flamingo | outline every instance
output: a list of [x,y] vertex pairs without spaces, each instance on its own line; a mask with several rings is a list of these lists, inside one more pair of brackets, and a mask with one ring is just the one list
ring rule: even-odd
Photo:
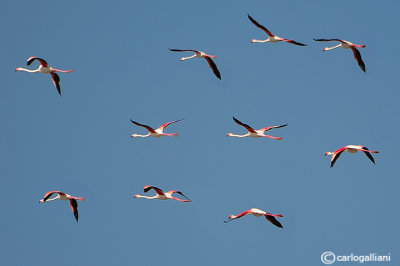
[[69,73],[73,71],[74,70],[61,70],[50,67],[47,62],[43,59],[36,57],[31,57],[27,59],[27,64],[28,66],[37,59],[40,63],[40,65],[37,69],[33,70],[23,68],[19,67],[15,69],[16,73],[18,71],[24,71],[28,72],[33,73],[39,72],[45,74],[50,74],[54,85],[56,87],[59,94],[61,97],[61,90],[59,82],[60,82],[60,79],[57,73],[54,72],[58,72]]
[[272,214],[256,208],[252,208],[250,209],[245,211],[237,215],[231,215],[229,216],[229,220],[223,222],[227,223],[233,220],[243,217],[243,216],[251,214],[257,217],[261,216],[265,216],[266,219],[274,225],[278,227],[283,228],[283,227],[281,224],[275,217],[283,217],[283,215],[279,214]]
[[261,137],[265,137],[277,140],[281,140],[283,138],[279,137],[275,137],[267,135],[264,134],[265,131],[269,131],[269,130],[277,128],[286,127],[288,124],[273,126],[262,128],[258,130],[254,130],[253,128],[248,125],[241,122],[237,119],[234,116],[233,119],[238,125],[245,127],[248,131],[248,133],[243,135],[236,135],[232,133],[227,133],[227,137],[241,137],[239,138],[248,137],[258,138]]
[[178,133],[170,133],[172,134],[167,133],[163,133],[164,128],[173,123],[179,122],[180,121],[184,119],[175,120],[175,121],[168,122],[162,125],[156,129],[154,129],[149,126],[141,124],[130,119],[131,122],[136,125],[146,128],[149,132],[149,133],[145,135],[133,134],[132,133],[131,138],[136,137],[147,137],[152,136],[152,137],[171,136],[178,136]]
[[215,60],[216,56],[214,55],[209,55],[203,52],[197,50],[189,49],[182,50],[178,49],[171,49],[169,48],[170,51],[177,52],[185,52],[187,51],[194,52],[194,55],[193,55],[189,57],[183,57],[179,60],[183,61],[189,59],[195,58],[195,57],[199,58],[203,58],[206,59],[209,65],[209,66],[217,78],[221,80],[221,76],[219,71],[216,65],[212,59],[210,58],[214,58]]
[[278,42],[283,41],[296,45],[301,46],[307,46],[306,44],[300,43],[293,40],[291,40],[279,37],[273,34],[267,29],[263,26],[261,25],[248,14],[248,17],[251,22],[257,27],[265,32],[268,36],[268,38],[264,40],[259,40],[253,39],[252,38],[251,43],[261,43],[270,42],[274,43]]
[[[78,216],[79,218],[78,211],[78,207],[77,200],[83,201],[86,198],[82,197],[75,197],[68,194],[66,194],[60,191],[49,191],[44,195],[43,199],[39,200],[39,203],[42,203],[59,199],[62,200],[69,200],[70,202],[70,206],[77,222],[78,222]],[[57,192],[57,196],[50,198],[50,197]]]
[[[147,186],[144,186],[144,191],[145,193],[151,190],[152,188],[156,193],[156,195],[152,196],[147,196],[136,194],[135,193],[134,198],[140,198],[153,199],[166,200],[171,199],[183,202],[191,202],[191,200],[185,196],[182,192],[175,190],[170,191],[166,192],[162,192],[164,191],[154,186],[145,185]],[[175,193],[176,193],[186,198],[186,200],[181,199],[171,196]]]
[[343,152],[346,151],[350,153],[355,153],[359,151],[360,151],[364,152],[367,157],[375,164],[375,161],[371,154],[372,153],[379,153],[379,151],[370,151],[367,147],[360,145],[347,145],[333,152],[327,152],[326,151],[325,156],[331,156],[331,167],[333,167],[336,161]]
[[353,55],[355,59],[362,71],[366,72],[365,64],[364,63],[361,57],[361,55],[359,51],[355,48],[364,48],[367,46],[365,45],[360,45],[354,44],[350,42],[345,40],[335,39],[313,39],[316,41],[326,41],[324,42],[332,41],[336,41],[341,42],[337,45],[332,47],[327,47],[323,48],[323,51],[326,51],[338,48],[339,47],[343,47],[341,48],[347,49],[351,48],[353,52]]

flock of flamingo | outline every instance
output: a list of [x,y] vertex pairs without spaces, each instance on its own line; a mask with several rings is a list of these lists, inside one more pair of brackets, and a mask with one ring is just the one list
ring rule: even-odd
[[[27,66],[31,65],[36,59],[40,64],[37,69],[33,70],[18,67],[14,71],[24,71],[32,73],[37,73],[50,74],[52,81],[61,97],[60,76],[55,72],[69,73],[73,70],[61,70],[50,67],[45,60],[37,57],[31,57],[27,59]],[[140,198],[166,200],[170,199],[187,203],[192,201],[178,190],[173,190],[166,192],[156,187],[147,185],[143,187],[145,193],[154,190],[156,194],[153,196],[148,196],[135,194],[133,198]],[[38,203],[43,203],[59,199],[62,200],[69,200],[70,206],[77,223],[79,217],[77,200],[84,201],[84,197],[77,197],[58,191],[48,191]],[[258,138],[263,137],[278,140],[283,138],[265,135],[265,131],[286,127],[288,124],[266,127],[256,130],[244,123],[233,117],[234,122],[246,129],[248,133],[241,135],[227,133],[226,137],[239,137],[237,138],[249,137]],[[323,42],[335,41],[340,43],[336,46],[323,48],[323,52],[341,47],[345,49],[351,49],[354,57],[361,70],[366,72],[365,65],[357,48],[364,48],[366,45],[359,45],[340,39],[314,39],[314,41]],[[332,167],[343,152],[355,153],[361,150],[375,165],[375,160],[370,153],[380,153],[377,151],[373,151],[362,145],[348,145],[338,149],[333,152],[326,152],[325,156],[331,156],[331,163],[330,167]],[[256,208],[252,208],[236,215],[230,215],[225,223],[229,222],[247,215],[251,214],[257,217],[263,216],[271,223],[277,227],[283,228],[282,224],[275,218],[284,216],[280,214],[272,214]],[[181,121],[181,119],[168,122],[155,129],[147,125],[136,122],[131,119],[130,121],[135,125],[145,128],[149,132],[146,135],[132,134],[130,138],[142,137],[140,138],[151,137],[172,136],[176,137],[179,133],[164,133],[164,129],[171,124]],[[213,60],[216,56],[192,49],[168,49],[173,52],[193,52],[193,55],[188,57],[181,57],[181,61],[194,58],[204,58],[217,78],[221,80],[221,74]],[[260,43],[271,42],[275,43],[283,41],[292,44],[300,46],[307,46],[307,45],[296,41],[279,37],[273,34],[266,28],[260,24],[248,14],[248,19],[257,27],[265,32],[269,37],[264,40],[251,39],[251,43]],[[179,194],[179,198],[172,195]],[[51,198],[55,194],[57,195]]]

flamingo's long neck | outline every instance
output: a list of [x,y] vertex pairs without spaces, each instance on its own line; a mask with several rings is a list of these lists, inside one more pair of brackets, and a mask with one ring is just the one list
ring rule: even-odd
[[152,196],[148,196],[136,194],[136,195],[133,196],[136,198],[140,198],[153,199],[157,199],[158,197],[158,195]]
[[34,70],[22,68],[20,67],[15,70],[16,71],[23,71],[33,73],[41,71],[39,69],[39,68]]
[[45,202],[51,201],[55,200],[60,199],[60,195],[58,195],[52,198],[47,199]]
[[326,51],[338,48],[342,46],[343,45],[339,44],[338,45],[331,47],[327,47],[322,50],[325,51]]
[[188,59],[192,59],[192,58],[196,57],[196,54],[193,55],[189,57],[183,57],[179,60],[183,61]]
[[251,43],[263,43],[268,42],[271,40],[269,38],[265,40],[259,40],[253,39],[252,38]]
[[243,135],[239,135],[231,133],[227,136],[234,137],[239,137],[240,138],[247,137],[250,135],[248,133]]
[[149,133],[145,135],[133,134],[132,133],[131,137],[142,137],[143,138],[151,136],[150,135],[150,133]]

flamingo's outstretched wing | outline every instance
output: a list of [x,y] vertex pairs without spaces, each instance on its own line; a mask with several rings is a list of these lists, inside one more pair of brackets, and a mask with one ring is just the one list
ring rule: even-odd
[[335,151],[332,156],[331,159],[331,167],[333,167],[336,161],[340,156],[346,148],[344,147],[342,148],[341,148]]
[[273,37],[276,35],[273,35],[270,31],[260,24],[255,20],[248,14],[248,17],[251,22],[257,27],[265,32],[268,36]]
[[233,118],[233,119],[237,124],[246,128],[249,132],[256,133],[256,132],[253,128],[248,125],[243,123],[234,117]]
[[149,132],[155,133],[155,130],[149,126],[141,124],[137,122],[132,120],[131,118],[130,120],[131,122],[136,125],[139,126],[146,128]]
[[46,193],[43,198],[43,202],[45,202],[47,200],[55,193],[62,195],[66,195],[65,194],[59,191],[50,191]]
[[216,77],[221,80],[221,75],[216,65],[212,59],[208,56],[203,57],[206,59],[209,65],[209,66],[212,70]]
[[306,46],[308,45],[298,42],[297,42],[293,40],[284,39],[282,40],[292,44],[300,46]]
[[184,52],[189,51],[193,52],[198,53],[199,51],[192,49],[173,49],[167,48],[171,51],[176,52]]
[[173,193],[176,193],[182,196],[188,200],[182,200],[178,198],[174,197],[173,198],[173,199],[184,202],[191,202],[191,200],[181,192],[176,190],[171,191],[167,192],[172,196]]
[[[371,154],[371,153],[364,151],[363,151],[366,156],[375,164],[375,161],[372,155]],[[369,150],[367,147],[363,146],[362,149],[365,150]]]
[[351,47],[352,51],[353,51],[353,55],[359,66],[364,72],[366,72],[366,68],[364,63],[361,57],[361,55],[359,51],[355,47]]
[[160,189],[156,187],[152,186],[146,186],[145,185],[144,190],[145,193],[151,190],[152,189],[159,195],[165,195],[163,191],[163,190]]
[[268,130],[279,128],[285,127],[289,124],[283,124],[285,125],[271,126],[267,127],[257,130],[260,131],[264,132],[266,131],[270,131]]
[[283,227],[279,221],[273,216],[267,214],[266,213],[265,218],[274,225],[278,227],[283,228]]
[[76,200],[74,199],[72,199],[68,200],[70,201],[70,206],[76,220],[78,222],[79,215],[78,212],[78,205]]
[[327,42],[329,41],[333,41],[344,42],[340,39],[317,39],[313,38],[314,41],[323,41]]
[[178,119],[180,120],[176,120],[174,121],[168,122],[164,124],[159,127],[158,126],[158,130],[162,130],[161,131],[165,129],[163,128],[165,128],[171,124],[178,122],[184,119]]
[[33,61],[38,60],[43,67],[48,67],[48,63],[43,59],[36,57],[31,57],[27,59],[27,65],[30,65]]
[[61,97],[61,90],[59,82],[60,82],[60,78],[58,74],[53,72],[51,72],[52,81],[55,87],[56,87],[59,94]]

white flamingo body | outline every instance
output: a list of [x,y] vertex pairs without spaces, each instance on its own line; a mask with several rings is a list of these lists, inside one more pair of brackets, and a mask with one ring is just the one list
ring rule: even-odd
[[356,153],[360,151],[364,152],[364,153],[375,165],[375,161],[371,154],[372,153],[379,153],[379,151],[370,151],[367,147],[360,145],[347,145],[333,152],[327,152],[326,151],[325,156],[331,156],[331,167],[333,167],[336,161],[344,151],[351,153]]
[[131,119],[130,121],[134,124],[145,128],[148,130],[148,134],[144,135],[137,134],[133,134],[132,133],[131,138],[136,137],[143,137],[141,138],[150,137],[156,137],[158,138],[162,136],[178,136],[178,133],[164,133],[163,130],[169,125],[180,121],[184,119],[175,120],[175,121],[168,122],[162,125],[156,129],[153,129],[152,127],[138,123],[139,122],[134,121]]
[[[64,193],[60,191],[49,191],[44,195],[43,199],[39,200],[39,203],[42,203],[51,201],[59,199],[60,200],[69,200],[70,202],[70,206],[76,220],[78,222],[79,215],[78,212],[78,207],[77,200],[83,201],[84,199],[84,197],[78,197],[72,196],[68,194]],[[57,194],[55,197],[51,198],[50,198],[53,194]]]
[[225,222],[226,223],[231,221],[242,217],[251,214],[257,217],[263,216],[270,222],[274,225],[278,227],[283,228],[283,227],[279,221],[277,221],[275,217],[283,217],[283,215],[279,214],[272,214],[264,211],[257,208],[252,208],[250,209],[245,211],[237,215],[231,215],[229,216],[229,220],[223,222]]
[[70,73],[74,70],[62,70],[50,67],[47,62],[43,59],[36,57],[31,57],[27,59],[27,65],[29,65],[36,60],[37,60],[41,63],[40,64],[38,68],[33,70],[19,67],[15,69],[16,73],[18,71],[23,71],[31,73],[35,73],[50,74],[52,79],[52,81],[58,92],[61,97],[61,90],[59,82],[60,82],[60,78],[56,72]]
[[[182,192],[175,190],[170,191],[166,192],[156,187],[147,185],[148,186],[144,186],[144,191],[145,193],[151,190],[151,189],[155,191],[156,193],[156,195],[152,196],[148,196],[136,194],[135,193],[134,198],[144,198],[149,199],[168,200],[170,199],[183,202],[190,202],[190,199],[185,196]],[[178,194],[186,198],[185,200],[172,196],[174,193]]]
[[283,38],[273,34],[266,28],[260,24],[249,15],[248,16],[249,20],[257,27],[265,32],[268,36],[268,38],[264,40],[259,40],[253,39],[252,38],[251,43],[262,43],[269,42],[276,43],[282,41],[284,41],[295,45],[302,46],[307,46],[306,44],[300,43],[293,40]]
[[265,134],[265,132],[270,130],[287,126],[287,124],[277,126],[273,126],[262,128],[258,130],[254,130],[253,128],[248,125],[243,123],[234,117],[233,116],[233,120],[239,125],[244,127],[248,131],[246,134],[240,135],[235,134],[231,133],[227,133],[227,137],[237,137],[241,138],[248,137],[258,138],[263,137],[269,138],[277,140],[281,140],[283,138],[279,137],[275,137],[268,135]]
[[351,49],[353,53],[353,55],[355,59],[362,71],[366,72],[366,68],[361,56],[361,54],[358,50],[357,48],[364,48],[367,46],[365,45],[361,45],[355,44],[351,42],[345,40],[337,39],[313,39],[316,41],[325,41],[323,42],[335,41],[339,42],[339,44],[335,46],[331,47],[327,47],[323,48],[323,51],[327,51],[341,47],[345,49]]
[[216,65],[212,59],[213,58],[214,59],[217,57],[214,55],[209,55],[201,51],[190,49],[169,49],[170,51],[177,52],[191,52],[195,53],[191,56],[187,57],[183,57],[179,60],[182,61],[194,58],[204,58],[208,62],[209,66],[215,75],[218,79],[221,79],[221,75]]

